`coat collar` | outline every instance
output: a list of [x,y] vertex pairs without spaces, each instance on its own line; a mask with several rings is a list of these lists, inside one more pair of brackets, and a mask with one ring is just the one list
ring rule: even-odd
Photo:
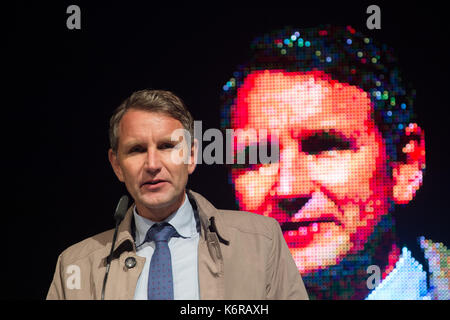
[[[202,237],[206,239],[208,234],[212,232],[216,233],[219,241],[225,244],[229,244],[229,235],[223,221],[223,219],[218,209],[213,206],[208,200],[198,193],[188,189],[186,191],[189,200],[193,207],[199,231]],[[133,212],[134,202],[129,208],[123,220],[119,226],[117,238],[113,253],[113,257],[118,257],[123,250],[136,251],[136,248],[134,240],[134,223]],[[110,251],[111,242],[107,247],[105,252],[107,256]]]
[[198,193],[191,190],[187,190],[188,197],[192,205],[193,205],[194,211],[198,213],[196,216],[200,218],[201,231],[201,235],[206,237],[209,232],[215,232],[222,243],[229,244],[229,235],[227,230],[222,219],[223,219],[218,209],[217,209],[205,198]]

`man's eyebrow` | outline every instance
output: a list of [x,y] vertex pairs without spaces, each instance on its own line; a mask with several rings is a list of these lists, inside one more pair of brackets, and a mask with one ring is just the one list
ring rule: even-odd
[[[238,152],[242,151],[246,148],[253,147],[257,148],[261,145],[270,145],[275,143],[279,144],[279,135],[274,133],[268,132],[265,134],[261,136],[259,136],[260,132],[254,136],[250,136],[250,138],[249,139],[247,135],[246,139],[240,140],[236,137],[233,143],[234,143],[234,152]],[[242,141],[242,144],[237,143]]]
[[[124,142],[124,146],[142,145],[146,145],[147,143],[147,141],[140,139],[136,139],[132,138],[127,141]],[[158,139],[157,143],[164,142],[178,142],[178,140],[173,140],[171,139],[171,135],[166,135],[168,136],[164,136]]]
[[182,135],[179,135],[175,137],[177,139],[172,139],[172,136],[169,136],[163,137],[157,141],[159,142],[157,143],[178,143],[182,142],[183,139],[186,139],[186,137]]
[[126,141],[123,144],[126,148],[138,145],[142,145],[145,144],[142,140],[134,139]]

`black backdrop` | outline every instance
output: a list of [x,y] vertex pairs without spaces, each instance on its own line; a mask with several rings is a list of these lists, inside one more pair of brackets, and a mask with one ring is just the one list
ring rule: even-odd
[[[448,123],[449,31],[446,13],[441,4],[383,3],[377,2],[381,9],[381,30],[367,30],[366,23],[368,2],[329,1],[300,1],[289,4],[266,5],[260,1],[253,5],[222,1],[204,5],[194,3],[157,5],[155,1],[138,2],[124,1],[113,3],[74,1],[18,3],[12,8],[3,7],[7,28],[4,69],[2,132],[2,154],[5,183],[2,230],[6,235],[2,251],[2,298],[27,299],[44,299],[50,283],[58,254],[68,246],[94,234],[113,227],[112,215],[118,199],[126,190],[116,179],[107,160],[108,137],[107,132],[109,118],[113,109],[133,91],[144,88],[170,89],[184,99],[196,119],[203,121],[203,129],[219,127],[219,94],[223,85],[230,77],[238,64],[247,61],[250,41],[257,35],[286,26],[310,27],[322,24],[349,25],[394,48],[397,53],[404,76],[417,90],[416,110],[419,122],[426,132],[427,168],[423,186],[412,203],[404,208],[397,208],[398,233],[404,243],[411,245],[419,235],[450,245],[449,224],[448,184],[450,180]],[[187,185],[204,195],[218,208],[237,209],[224,167],[199,165]],[[75,3],[81,7],[81,30],[67,30],[66,25],[66,7]]]

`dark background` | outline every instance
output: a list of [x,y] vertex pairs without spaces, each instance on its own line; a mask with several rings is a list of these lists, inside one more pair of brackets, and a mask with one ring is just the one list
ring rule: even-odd
[[[448,118],[449,33],[447,12],[439,2],[399,3],[332,1],[301,1],[268,5],[257,1],[254,5],[228,1],[212,2],[208,5],[194,3],[155,5],[156,1],[87,2],[74,0],[32,3],[18,2],[11,8],[2,7],[7,22],[2,73],[5,81],[2,103],[2,153],[5,182],[2,230],[6,236],[2,251],[2,298],[25,299],[44,299],[51,281],[58,254],[67,247],[87,237],[113,227],[112,215],[118,200],[126,190],[115,177],[107,159],[109,118],[114,108],[135,90],[146,88],[169,89],[182,97],[197,120],[203,120],[203,129],[220,127],[219,94],[224,83],[229,80],[237,65],[246,62],[250,41],[256,36],[284,26],[310,27],[322,24],[348,25],[394,48],[398,56],[403,76],[417,89],[416,110],[419,122],[426,134],[427,166],[423,185],[413,202],[404,208],[397,208],[398,233],[403,243],[413,246],[416,237],[422,235],[437,242],[450,243],[449,226],[448,184],[450,180]],[[202,194],[219,208],[237,209],[225,167],[199,165],[187,185]],[[66,25],[66,7],[75,3],[81,7],[81,30],[67,30]],[[381,7],[381,30],[368,30],[366,26],[366,9],[372,3]]]

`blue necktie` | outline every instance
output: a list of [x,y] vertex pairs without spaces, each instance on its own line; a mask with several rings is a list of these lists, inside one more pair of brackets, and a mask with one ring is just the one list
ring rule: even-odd
[[168,246],[168,242],[171,237],[178,237],[179,235],[173,226],[166,222],[159,224],[154,224],[148,231],[146,235],[145,241],[155,241],[156,247],[151,259],[148,280],[148,287],[147,291],[148,295],[148,300],[174,300],[171,256],[170,251]]

